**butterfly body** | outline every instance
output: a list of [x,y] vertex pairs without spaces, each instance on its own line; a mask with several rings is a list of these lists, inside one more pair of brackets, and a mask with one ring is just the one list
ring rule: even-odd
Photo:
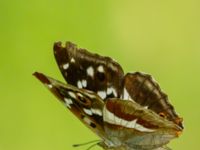
[[62,83],[54,79],[37,72],[33,74],[44,84],[47,85],[48,89],[82,122],[95,133],[100,137],[102,142],[98,145],[107,150],[162,150],[166,149],[164,146],[172,139],[177,137],[181,133],[183,129],[180,117],[175,112],[174,108],[169,102],[166,94],[163,93],[157,83],[148,75],[138,72],[124,74],[123,70],[119,64],[108,57],[104,57],[97,54],[93,54],[84,49],[79,49],[74,44],[67,42],[65,47],[62,47],[61,43],[59,42],[54,44],[54,54],[58,65],[64,77],[68,84]]

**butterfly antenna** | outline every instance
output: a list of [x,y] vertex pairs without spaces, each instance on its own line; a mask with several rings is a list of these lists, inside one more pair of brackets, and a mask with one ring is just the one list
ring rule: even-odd
[[[75,144],[71,146],[76,147],[87,145],[95,142],[98,142],[92,145],[93,146],[97,145],[100,141],[101,140],[92,140],[94,141],[85,142],[87,143]],[[90,145],[89,149],[91,147]],[[87,150],[89,150],[88,148]]]

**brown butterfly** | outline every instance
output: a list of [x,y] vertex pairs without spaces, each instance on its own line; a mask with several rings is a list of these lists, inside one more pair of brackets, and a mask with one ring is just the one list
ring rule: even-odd
[[67,42],[65,47],[62,46],[60,42],[54,44],[54,54],[58,65],[67,83],[62,83],[41,73],[35,72],[34,74],[60,101],[64,103],[67,108],[82,122],[99,136],[101,140],[98,145],[107,150],[162,150],[167,149],[166,145],[170,140],[179,136],[183,129],[182,120],[175,112],[173,106],[169,103],[167,95],[162,92],[158,84],[154,81],[150,75],[138,72],[124,74],[120,65],[109,57],[104,57],[97,54],[93,54],[84,49],[78,48],[73,43]]

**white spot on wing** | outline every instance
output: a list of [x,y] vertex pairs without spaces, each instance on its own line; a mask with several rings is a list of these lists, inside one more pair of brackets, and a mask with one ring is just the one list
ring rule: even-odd
[[98,91],[97,93],[102,99],[106,98],[106,92],[104,91]]
[[112,93],[113,89],[114,88],[110,87],[108,88],[107,89],[107,95],[111,95]]
[[82,84],[81,81],[78,81],[77,83],[77,87],[80,88],[82,88]]
[[129,94],[126,88],[124,88],[122,98],[124,100],[132,100],[132,99]]
[[107,95],[111,95],[113,93],[114,96],[117,97],[117,93],[115,89],[116,88],[110,87],[108,88],[107,89]]
[[71,97],[75,99],[76,99],[76,96],[73,92],[69,91],[68,93],[70,96]]
[[73,104],[72,100],[68,98],[64,98],[65,103],[68,108],[71,108],[70,104]]
[[[114,71],[119,71],[119,68],[115,65],[113,63],[109,63],[107,64],[109,68],[110,68]],[[115,60],[115,62],[116,62],[116,61]]]
[[69,63],[65,63],[67,64],[63,64],[63,66],[62,66],[64,70],[68,69],[69,67]]
[[80,93],[77,93],[78,96],[82,97],[84,96]]
[[101,110],[92,108],[92,110],[91,108],[92,113],[97,115],[102,116],[102,111]]
[[72,57],[70,61],[71,63],[75,63],[75,59]]
[[86,80],[82,80],[82,85],[83,87],[87,87],[87,81]]
[[115,97],[117,97],[117,93],[115,89],[113,87],[113,93]]
[[91,122],[89,118],[88,117],[84,117],[83,120],[88,124],[92,123]]
[[51,84],[46,84],[48,88],[53,88],[53,85]]
[[104,69],[102,65],[101,65],[96,69],[100,72],[104,72]]
[[92,115],[92,111],[89,109],[83,108],[83,110],[86,114],[91,115]]
[[84,94],[91,98],[97,98],[97,97],[93,92],[89,91],[88,91],[85,93]]
[[94,70],[91,66],[87,68],[87,74],[92,77],[94,76]]

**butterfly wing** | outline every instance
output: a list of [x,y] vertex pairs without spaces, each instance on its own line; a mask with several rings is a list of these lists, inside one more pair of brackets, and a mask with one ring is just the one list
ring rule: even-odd
[[106,101],[103,111],[103,118],[105,131],[108,138],[116,145],[124,145],[124,147],[127,147],[140,150],[152,150],[167,144],[170,140],[176,137],[180,134],[182,130],[179,126],[172,122],[165,119],[149,109],[146,109],[140,105],[132,101],[125,101],[117,98],[113,98]]
[[68,83],[78,87],[79,88],[85,88],[92,91],[96,92],[102,99],[118,97],[116,98],[129,99],[134,101],[143,106],[148,108],[179,125],[183,129],[182,120],[176,113],[173,106],[170,103],[166,94],[162,92],[158,84],[154,81],[150,75],[145,74],[138,72],[132,73],[128,73],[124,76],[123,70],[120,65],[108,57],[104,57],[96,54],[93,54],[84,49],[78,48],[73,43],[67,42],[65,47],[61,47],[63,46],[59,42],[54,44],[54,52],[57,63],[64,77]]
[[62,47],[60,42],[54,44],[54,52],[57,63],[64,77],[68,83],[78,87],[79,88],[84,88],[96,92],[102,99],[118,97],[116,98],[129,99],[134,101],[143,106],[148,108],[179,125],[183,129],[182,120],[176,113],[173,107],[169,102],[166,94],[162,92],[158,84],[153,80],[151,76],[138,72],[132,73],[128,73],[124,76],[123,70],[120,65],[108,57],[104,57],[96,54],[93,54],[84,49],[78,48],[73,43],[67,42],[65,47]]
[[112,58],[107,57],[99,56],[101,55],[91,53],[84,49],[79,48],[74,44],[70,42],[66,42],[66,43],[65,47],[62,46],[60,42],[54,44],[54,53],[56,61],[65,80],[70,84],[78,87],[79,88],[84,88],[95,92],[103,99],[110,97],[119,97],[121,93],[122,86],[122,82],[124,74],[122,69],[120,65],[116,62],[111,59]]
[[161,90],[158,84],[150,75],[138,72],[134,72],[136,73],[129,73],[125,75],[124,80],[124,89],[126,97],[127,97],[144,107],[152,110],[161,116],[168,119],[168,120],[172,121],[178,125],[183,129],[182,120],[175,111],[174,107],[171,105],[166,94]]
[[120,149],[126,150],[130,148],[138,148],[138,150],[144,149],[149,150],[153,148],[165,149],[160,147],[166,144],[173,138],[178,136],[181,130],[176,124],[161,117],[149,109],[146,109],[138,104],[132,101],[125,101],[117,98],[113,99],[107,99],[105,103],[97,94],[91,91],[84,89],[80,89],[74,86],[68,84],[64,84],[52,78],[48,77],[43,74],[36,72],[34,75],[71,111],[82,122],[89,128],[99,136],[103,141],[99,145],[106,149],[110,150],[111,149],[116,150]]
[[83,89],[78,89],[77,87],[67,84],[62,83],[41,73],[35,72],[34,75],[37,78],[58,98],[75,116],[102,139],[104,139],[103,119],[102,114],[103,104],[104,106],[103,100],[97,95],[93,92]]

